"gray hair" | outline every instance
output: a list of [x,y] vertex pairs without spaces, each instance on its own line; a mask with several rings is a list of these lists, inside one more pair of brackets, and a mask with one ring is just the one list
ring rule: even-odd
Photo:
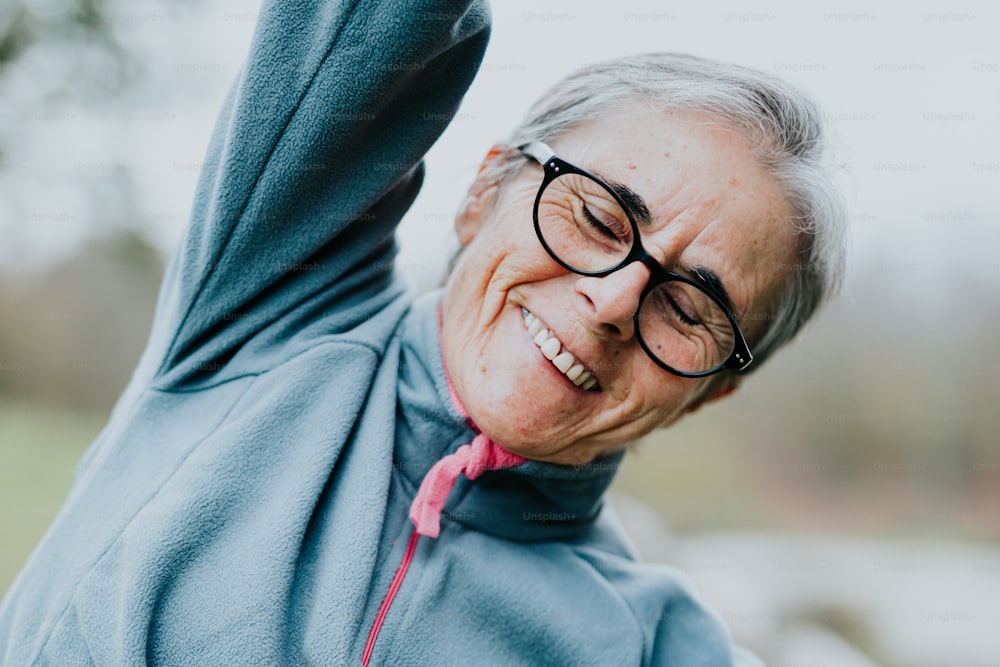
[[[578,70],[552,87],[530,110],[506,142],[508,149],[533,141],[549,141],[577,125],[636,101],[663,108],[701,112],[719,119],[742,131],[752,146],[755,157],[782,184],[793,210],[800,261],[777,269],[790,270],[790,277],[773,313],[753,315],[766,323],[762,333],[752,345],[755,361],[746,371],[752,371],[799,332],[824,301],[837,292],[842,280],[845,261],[846,214],[842,197],[832,180],[822,115],[811,99],[795,87],[770,74],[745,67],[682,54],[655,53],[627,57],[595,64]],[[484,172],[483,177],[503,182],[526,164],[516,151],[504,151]]]

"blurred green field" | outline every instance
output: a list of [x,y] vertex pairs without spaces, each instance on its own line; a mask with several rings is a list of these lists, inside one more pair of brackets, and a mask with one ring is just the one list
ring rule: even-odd
[[0,400],[0,533],[3,537],[0,549],[0,593],[5,592],[57,513],[69,490],[77,461],[103,426],[104,418],[52,408],[44,408],[25,403]]

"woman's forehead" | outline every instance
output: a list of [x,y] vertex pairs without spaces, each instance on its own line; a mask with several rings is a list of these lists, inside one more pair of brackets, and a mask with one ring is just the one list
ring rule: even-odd
[[753,181],[758,187],[774,180],[753,154],[751,145],[740,130],[712,116],[700,112],[671,110],[657,110],[642,107],[632,112],[614,111],[576,126],[549,143],[560,155],[606,177],[625,181],[634,189],[642,189],[648,197],[656,197],[681,185],[699,185],[705,190],[724,190],[726,186],[739,185],[741,181]]

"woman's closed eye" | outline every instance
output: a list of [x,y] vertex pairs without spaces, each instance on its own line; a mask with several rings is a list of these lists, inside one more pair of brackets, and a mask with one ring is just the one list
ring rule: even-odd
[[687,313],[677,302],[676,300],[668,296],[667,299],[670,306],[681,321],[688,326],[698,326],[702,324],[700,320],[697,319],[697,315]]
[[656,310],[663,314],[663,318],[668,321],[672,319],[668,313],[672,313],[683,324],[688,327],[705,326],[699,314],[697,309],[683,290],[677,289],[672,290],[661,285],[651,297],[655,298]]
[[602,235],[611,240],[618,242],[627,242],[630,235],[630,230],[625,227],[621,221],[609,215],[600,214],[593,211],[591,205],[581,202],[581,207],[584,219],[588,225]]

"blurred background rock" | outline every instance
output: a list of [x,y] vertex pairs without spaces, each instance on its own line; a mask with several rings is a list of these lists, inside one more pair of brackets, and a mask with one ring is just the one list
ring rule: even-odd
[[[748,9],[718,0],[693,7],[641,1],[532,3],[512,0],[495,5],[495,35],[480,75],[449,130],[428,157],[428,183],[401,230],[400,266],[421,290],[436,284],[454,243],[449,222],[480,158],[548,84],[578,64],[654,48],[688,51],[776,71],[808,88],[826,109],[839,141],[853,226],[851,263],[843,295],[784,352],[750,378],[736,396],[646,439],[628,459],[615,485],[615,504],[644,558],[681,568],[728,622],[736,637],[776,665],[965,666],[995,664],[1000,651],[1000,449],[998,441],[1000,394],[1000,132],[1000,61],[992,36],[1000,25],[997,9],[983,1],[952,8],[933,4],[797,5],[769,0]],[[65,498],[77,459],[102,426],[143,347],[164,262],[183,229],[215,114],[249,44],[258,6],[245,0],[200,3],[110,0],[6,1],[0,8],[0,589],[5,590]]]

